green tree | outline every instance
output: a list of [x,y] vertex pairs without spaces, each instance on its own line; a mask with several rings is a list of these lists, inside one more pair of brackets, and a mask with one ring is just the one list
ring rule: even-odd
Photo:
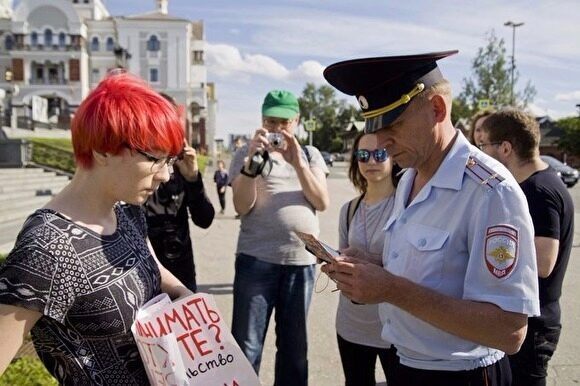
[[573,155],[580,155],[580,117],[567,117],[561,119],[556,122],[557,126],[563,129],[564,133],[558,141],[558,147],[563,150],[564,150]]
[[349,104],[344,100],[337,99],[334,89],[327,85],[322,85],[318,87],[312,83],[307,83],[299,100],[300,109],[303,120],[316,119],[316,129],[313,134],[313,145],[322,150],[333,151],[340,151],[338,144],[340,139],[338,133],[345,128],[352,119],[358,120],[362,120],[362,116],[358,108]]
[[[489,100],[492,106],[499,107],[511,105],[511,62],[507,62],[505,44],[504,40],[498,38],[493,30],[486,34],[487,45],[479,48],[476,56],[472,62],[472,76],[463,80],[463,87],[457,99],[457,105],[463,107],[457,112],[456,117],[469,117],[478,111],[478,101],[483,100]],[[536,94],[536,90],[529,80],[521,92],[517,91],[516,87],[519,77],[519,72],[516,68],[514,72],[514,98],[516,106],[523,108],[533,101]]]

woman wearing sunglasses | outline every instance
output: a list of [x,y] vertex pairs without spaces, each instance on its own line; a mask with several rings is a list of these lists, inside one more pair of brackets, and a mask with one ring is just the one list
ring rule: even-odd
[[[349,254],[367,259],[378,265],[382,265],[382,256],[384,237],[382,229],[392,211],[395,191],[401,168],[394,164],[385,149],[378,146],[377,135],[361,133],[355,140],[350,162],[349,178],[355,187],[361,194],[361,199],[356,198],[342,206],[339,221],[339,250],[349,250]],[[368,305],[355,304],[341,294],[337,311],[336,324],[338,345],[347,386],[355,385],[360,386],[375,385],[375,363],[378,356],[386,376],[388,377],[388,363],[396,359],[395,349],[381,338],[382,327],[376,304]]]
[[175,108],[141,80],[128,74],[115,74],[104,79],[80,105],[72,122],[71,131],[77,169],[70,183],[42,208],[33,213],[26,221],[7,260],[0,270],[0,374],[5,370],[30,330],[37,355],[61,385],[146,385],[148,380],[130,328],[139,307],[162,291],[175,299],[192,293],[157,261],[148,240],[145,218],[139,208],[161,183],[169,179],[169,168],[182,148],[184,135],[182,121]]

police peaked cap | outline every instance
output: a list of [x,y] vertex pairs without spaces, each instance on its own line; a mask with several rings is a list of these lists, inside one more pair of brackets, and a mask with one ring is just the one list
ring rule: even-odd
[[372,133],[392,123],[406,108],[413,97],[444,78],[443,77],[435,61],[457,53],[456,50],[413,55],[380,57],[357,59],[339,62],[328,66],[323,73],[326,80],[337,89],[346,94],[355,96],[362,110],[365,121],[365,133]]

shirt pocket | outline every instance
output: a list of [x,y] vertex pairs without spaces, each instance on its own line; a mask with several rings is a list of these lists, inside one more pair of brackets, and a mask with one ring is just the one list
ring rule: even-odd
[[414,224],[408,227],[406,234],[406,240],[410,244],[410,248],[407,265],[408,278],[417,283],[425,284],[432,289],[440,285],[443,275],[443,269],[445,261],[445,244],[449,237],[448,231],[420,224]]

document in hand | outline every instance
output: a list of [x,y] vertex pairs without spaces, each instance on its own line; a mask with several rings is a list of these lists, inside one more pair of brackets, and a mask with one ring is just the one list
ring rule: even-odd
[[151,384],[155,386],[165,385],[242,386],[260,386],[259,380],[255,372],[237,344],[216,305],[212,295],[198,293],[172,302],[167,294],[160,294],[141,307],[131,328]]
[[321,241],[311,234],[297,231],[294,233],[304,242],[306,250],[311,253],[319,259],[325,262],[329,263],[336,262],[335,257],[341,253],[328,245]]

